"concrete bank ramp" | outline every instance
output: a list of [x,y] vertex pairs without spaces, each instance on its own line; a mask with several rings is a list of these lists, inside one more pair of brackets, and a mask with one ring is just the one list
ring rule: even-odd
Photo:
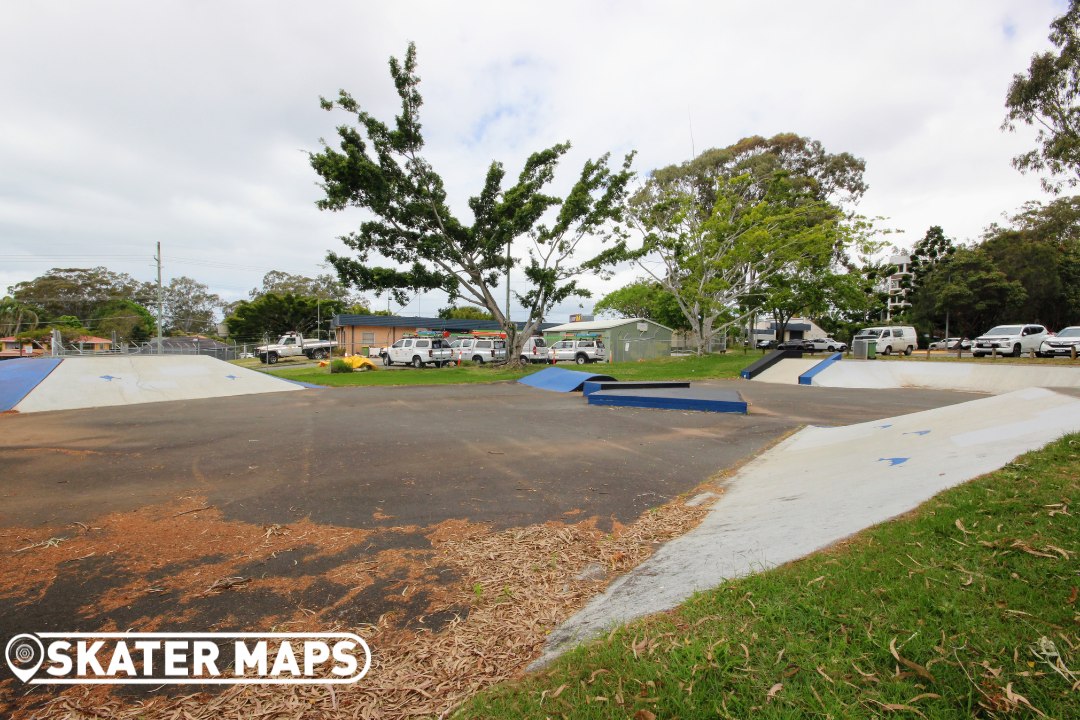
[[990,359],[968,362],[936,362],[907,360],[885,361],[867,361],[845,360],[831,364],[814,375],[811,384],[817,386],[855,388],[900,388],[911,387],[1000,394],[1031,387],[1045,387],[1080,388],[1080,367],[1056,367],[1048,365],[1015,365],[998,363]]
[[[13,408],[20,413],[75,409],[178,400],[187,400],[275,392],[303,390],[300,385],[256,371],[242,368],[209,356],[130,356],[66,357],[40,380]],[[47,363],[56,361],[32,359],[28,363]]]
[[940,491],[1002,467],[1022,453],[1040,448],[1064,434],[1080,431],[1080,399],[1037,387],[899,417],[837,428],[806,428],[747,464],[729,483],[726,491],[695,530],[662,546],[653,557],[623,577],[552,633],[543,656],[532,667],[540,667],[576,643],[634,618],[675,607],[694,592],[715,587],[728,578],[742,576],[794,560],[866,528],[911,510]]
[[784,358],[753,377],[753,381],[783,384],[799,384],[799,376],[810,371],[821,362],[822,358]]

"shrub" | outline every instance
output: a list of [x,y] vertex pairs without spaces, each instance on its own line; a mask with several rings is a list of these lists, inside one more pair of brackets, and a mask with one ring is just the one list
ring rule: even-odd
[[332,361],[330,368],[331,373],[349,373],[353,372],[353,366],[348,362],[341,359],[336,359]]

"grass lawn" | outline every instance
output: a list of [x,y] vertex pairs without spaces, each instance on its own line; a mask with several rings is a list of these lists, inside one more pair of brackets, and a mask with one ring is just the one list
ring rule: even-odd
[[[273,374],[292,380],[332,386],[377,385],[425,385],[493,382],[515,380],[548,366],[538,365],[517,369],[489,365],[479,366],[468,364],[459,367],[389,370],[331,374],[328,367],[275,368]],[[593,364],[581,367],[571,363],[557,365],[570,369],[610,375],[620,380],[699,380],[737,377],[742,369],[761,356],[760,352],[734,352],[722,355],[675,357],[636,363]]]
[[907,717],[940,718],[997,717],[1080,717],[1080,595],[1077,558],[1080,547],[1076,505],[1080,495],[1080,435],[1073,434],[998,471],[939,495],[917,510],[803,560],[700,593],[675,611],[638,621],[560,659],[550,669],[480,694],[455,714],[462,718],[686,718]]

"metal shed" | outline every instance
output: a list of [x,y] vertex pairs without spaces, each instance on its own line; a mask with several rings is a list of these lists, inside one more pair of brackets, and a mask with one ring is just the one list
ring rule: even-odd
[[666,357],[670,355],[673,330],[654,321],[641,318],[573,322],[544,329],[544,334],[548,343],[563,338],[566,333],[598,333],[609,350],[612,362],[626,362]]

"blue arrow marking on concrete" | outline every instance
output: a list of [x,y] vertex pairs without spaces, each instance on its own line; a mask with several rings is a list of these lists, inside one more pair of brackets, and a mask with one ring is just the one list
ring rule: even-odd
[[877,429],[886,429],[892,427],[892,424],[883,424],[885,425],[876,426]]
[[232,375],[228,375],[227,374],[226,379],[235,380],[239,379],[238,376]]
[[109,375],[103,375],[105,376],[100,376],[100,379],[102,379],[108,382],[110,382],[114,380],[119,380],[123,378],[121,378]]
[[903,433],[905,435],[916,435],[923,436],[931,433],[931,430],[922,430],[918,431],[915,431]]
[[878,462],[886,461],[889,462],[890,466],[896,466],[902,464],[910,458],[904,457],[894,457],[892,458],[879,458]]

